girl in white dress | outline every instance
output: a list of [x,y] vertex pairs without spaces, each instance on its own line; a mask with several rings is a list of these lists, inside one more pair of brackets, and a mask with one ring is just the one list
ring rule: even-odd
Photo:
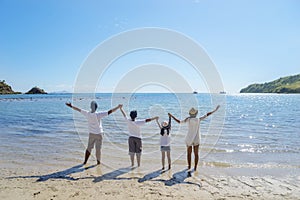
[[169,114],[169,121],[165,121],[160,124],[158,121],[158,119],[156,120],[158,125],[160,129],[160,133],[161,137],[160,136],[160,141],[162,160],[162,170],[166,169],[165,168],[165,154],[167,154],[168,164],[168,168],[170,171],[171,167],[171,158],[170,153],[171,149],[170,146],[171,140],[170,136],[171,126],[171,117]]

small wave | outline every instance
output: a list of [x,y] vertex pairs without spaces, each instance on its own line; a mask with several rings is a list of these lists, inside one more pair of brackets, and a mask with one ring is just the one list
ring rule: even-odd
[[203,162],[202,166],[203,164],[203,166],[214,167],[218,167],[227,168],[232,167],[232,165],[228,163],[222,162],[210,161],[212,162]]
[[300,165],[292,164],[287,164],[271,163],[266,163],[262,164],[254,163],[242,163],[244,164],[238,163],[240,164],[232,164],[232,167],[241,168],[249,168],[266,169],[291,169],[289,168],[296,169],[300,169]]
[[239,150],[241,152],[245,152],[256,153],[254,152],[261,153],[259,151],[253,148],[248,148]]
[[224,149],[210,148],[209,147],[205,148],[201,147],[200,150],[200,152],[204,152],[219,153],[232,153],[235,151],[232,149]]

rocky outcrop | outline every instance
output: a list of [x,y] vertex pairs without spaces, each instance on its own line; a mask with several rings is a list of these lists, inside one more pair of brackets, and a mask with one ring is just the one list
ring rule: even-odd
[[3,81],[0,81],[0,94],[20,94],[20,92],[16,92],[12,90],[11,86],[9,86],[9,85],[5,83],[5,80],[1,80]]
[[25,93],[26,94],[46,94],[48,93],[44,91],[44,90],[37,87],[33,87],[32,89]]

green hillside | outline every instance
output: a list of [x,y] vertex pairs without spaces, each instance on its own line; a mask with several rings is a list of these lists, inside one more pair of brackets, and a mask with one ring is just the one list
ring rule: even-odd
[[5,82],[5,80],[1,81],[0,82],[0,94],[20,94],[20,92],[16,92],[12,90],[11,86],[7,85]]
[[267,82],[262,84],[252,84],[245,88],[240,91],[240,93],[300,93],[300,74],[297,75],[284,77],[271,82]]

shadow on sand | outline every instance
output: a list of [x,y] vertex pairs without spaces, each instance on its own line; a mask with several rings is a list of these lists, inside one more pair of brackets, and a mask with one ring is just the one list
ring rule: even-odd
[[93,165],[86,167],[85,168],[83,164],[80,164],[64,170],[62,171],[57,172],[49,174],[38,176],[24,176],[8,177],[8,179],[21,178],[39,178],[35,181],[37,182],[48,181],[46,180],[53,179],[60,179],[75,180],[79,180],[76,178],[71,177],[68,175],[75,173],[82,172],[89,169],[93,168],[98,165]]
[[188,169],[185,169],[181,171],[174,174],[173,174],[172,178],[168,180],[164,180],[163,182],[164,182],[166,186],[172,186],[178,184],[190,184],[195,185],[199,187],[201,187],[201,183],[196,183],[188,181],[186,181],[184,180],[190,177],[192,177],[192,172],[187,170]]
[[62,179],[71,180],[75,181],[81,179],[94,179],[93,182],[95,183],[100,182],[104,180],[125,180],[138,179],[138,183],[142,183],[146,181],[158,181],[162,182],[167,186],[172,186],[178,184],[188,184],[195,185],[199,187],[201,187],[201,183],[186,181],[184,180],[190,177],[192,177],[192,172],[191,172],[186,169],[185,169],[174,174],[173,175],[169,180],[159,179],[151,180],[158,177],[164,173],[168,171],[169,170],[158,170],[145,175],[145,176],[141,178],[131,177],[128,178],[124,177],[118,177],[129,172],[135,169],[136,168],[129,167],[121,168],[111,172],[102,175],[98,177],[75,178],[68,176],[74,173],[78,173],[95,167],[98,165],[93,165],[86,167],[85,168],[83,164],[80,164],[64,170],[62,171],[57,172],[49,174],[38,176],[21,176],[9,177],[6,179],[25,178],[37,178],[36,182],[40,182],[49,180],[50,179]]
[[138,181],[140,183],[151,180],[155,178],[168,171],[169,170],[158,170],[156,171],[155,171],[145,175],[143,178],[139,178]]
[[141,182],[148,181],[158,181],[162,182],[167,186],[172,186],[178,184],[188,184],[195,185],[199,187],[201,187],[201,183],[200,182],[198,183],[184,180],[192,176],[192,172],[185,169],[183,170],[178,172],[174,174],[173,175],[169,180],[159,179],[151,180],[157,177],[167,171],[163,171],[159,170],[146,175],[142,178],[139,179],[138,182],[143,183]]
[[129,172],[135,169],[136,168],[130,167],[124,167],[126,168],[121,168],[111,172],[104,174],[101,176],[94,178],[93,182],[95,183],[100,182],[104,180],[129,180],[134,179],[133,177],[129,178],[125,178],[119,177],[117,176],[120,176]]

